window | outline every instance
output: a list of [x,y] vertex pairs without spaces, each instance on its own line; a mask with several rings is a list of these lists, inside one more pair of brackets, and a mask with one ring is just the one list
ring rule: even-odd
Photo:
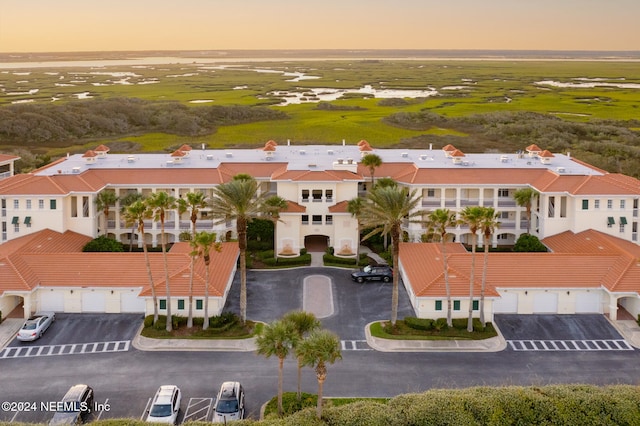
[[159,302],[159,309],[166,309],[167,305],[166,304],[166,299],[160,299]]
[[178,299],[178,310],[184,310],[185,306],[185,300],[183,299]]
[[509,217],[509,212],[502,212],[498,213],[500,214],[500,219],[508,219]]
[[325,197],[327,202],[332,202],[333,200],[333,190],[331,189],[329,189],[325,191]]
[[309,190],[303,189],[302,192],[302,202],[308,202],[309,200]]
[[202,310],[203,308],[203,300],[201,299],[196,299],[196,310]]
[[30,216],[26,216],[24,220],[24,223],[28,229],[29,228],[31,227],[31,218]]
[[89,197],[87,196],[83,196],[82,199],[82,205],[83,213],[83,217],[89,217]]
[[26,209],[30,210],[32,207],[32,200],[26,200]]
[[473,303],[472,309],[475,311],[479,310],[479,302],[478,300],[474,300]]
[[44,201],[45,200],[41,199],[39,200],[38,201],[38,208],[40,209],[44,209]]
[[582,210],[588,210],[589,206],[589,200],[582,200]]
[[19,222],[15,223],[14,224],[14,232],[17,233],[19,232],[19,228],[20,228]]
[[333,216],[331,215],[326,215],[325,218],[325,224],[329,225],[333,224]]
[[14,203],[14,209],[17,210],[19,209],[19,200],[15,199],[13,205]]
[[[625,209],[625,204],[626,206],[625,200],[620,200],[620,209]],[[27,208],[29,208],[28,206]]]
[[608,217],[607,220],[607,227],[610,228],[615,224],[615,219],[612,217]]
[[566,196],[562,196],[561,198],[560,196],[560,217],[562,218],[566,218],[567,216],[567,198]]
[[619,231],[620,233],[624,233],[625,229],[625,224],[621,222],[620,221],[619,227]]
[[427,197],[435,197],[435,189],[433,188],[428,188],[427,191]]
[[613,207],[613,200],[607,200],[607,209],[612,209]]
[[454,300],[453,303],[453,310],[455,311],[459,311],[460,309],[461,304],[459,300]]
[[309,223],[309,215],[302,215],[301,220],[302,220],[302,224],[304,225],[308,225]]
[[594,209],[599,209],[600,207],[600,200],[594,200]]
[[57,204],[55,199],[51,199],[50,202],[50,209],[52,210],[56,210]]
[[497,237],[498,240],[507,240],[509,238],[508,234],[504,233],[502,234],[498,234]]
[[78,217],[77,202],[77,197],[75,196],[71,196],[71,217]]
[[322,215],[312,215],[312,224],[317,225],[321,225],[322,223]]
[[318,189],[314,189],[313,191],[312,189],[312,201],[314,202],[318,202],[322,201],[322,190]]
[[499,190],[498,188],[498,197],[509,197],[509,190],[504,188],[500,188]]
[[555,198],[554,196],[550,196],[549,198],[548,209],[548,217],[551,218],[555,217]]
[[442,309],[442,301],[440,300],[436,300],[435,303],[435,310],[437,311],[441,311]]

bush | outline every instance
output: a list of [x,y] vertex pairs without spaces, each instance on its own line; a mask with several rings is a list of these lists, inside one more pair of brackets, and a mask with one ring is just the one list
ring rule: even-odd
[[323,255],[323,262],[329,264],[347,265],[351,266],[355,266],[355,260],[354,258],[350,258],[338,257],[327,253]]
[[303,247],[303,248],[300,249],[300,255],[303,255],[307,254],[307,249]]
[[407,326],[413,329],[425,331],[433,330],[434,321],[432,319],[424,318],[408,317],[404,317],[404,321]]
[[274,258],[274,250],[267,250],[263,251],[260,251],[256,253],[256,257],[262,260],[270,258]]
[[329,248],[328,246],[326,250],[325,248],[325,253],[332,255],[334,255],[334,247],[330,246]]
[[467,326],[468,320],[467,318],[456,318],[452,319],[453,328],[461,330],[466,330]]
[[280,257],[276,259],[272,258],[264,259],[264,263],[269,266],[305,266],[311,264],[311,255],[309,254],[299,256],[295,257]]
[[328,426],[357,426],[361,425],[374,426],[386,426],[394,424],[396,420],[396,414],[389,410],[387,405],[379,402],[371,401],[357,401],[344,406],[330,407],[323,410],[323,418]]
[[433,322],[433,329],[437,331],[441,331],[449,329],[448,328],[447,322],[446,318],[439,318]]
[[100,236],[89,242],[83,247],[82,252],[124,252],[123,244],[111,238],[104,236]]
[[248,251],[252,251],[254,252],[258,251],[272,250],[273,248],[273,241],[258,241],[250,240],[248,241],[247,242],[247,247]]
[[151,327],[153,324],[153,315],[147,315],[144,319],[144,327]]
[[528,234],[521,234],[514,246],[514,252],[547,252],[547,247],[543,244],[540,241],[536,236]]

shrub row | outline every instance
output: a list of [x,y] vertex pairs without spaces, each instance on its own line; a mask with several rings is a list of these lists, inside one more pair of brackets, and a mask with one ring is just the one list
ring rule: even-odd
[[269,266],[300,266],[309,265],[311,262],[311,254],[305,254],[300,256],[294,257],[281,257],[276,259],[272,257],[263,259],[264,263]]
[[[209,326],[213,329],[227,329],[238,323],[240,319],[237,314],[230,312],[225,312],[218,316],[209,317]],[[158,330],[162,330],[166,328],[166,323],[167,319],[166,315],[158,315],[158,320],[154,326],[153,323],[153,314],[146,316],[144,320],[144,327],[153,327]],[[188,319],[187,317],[176,315],[172,315],[172,324],[175,329],[186,326]],[[200,328],[204,322],[204,317],[193,317],[193,325]]]
[[[448,329],[446,318],[439,318],[435,320],[426,318],[406,317],[404,319],[405,325],[415,330],[428,331],[434,330],[439,331]],[[468,319],[466,318],[454,318],[452,321],[453,329],[466,330]],[[473,327],[474,331],[478,331],[483,330],[482,324],[478,318],[473,318]]]

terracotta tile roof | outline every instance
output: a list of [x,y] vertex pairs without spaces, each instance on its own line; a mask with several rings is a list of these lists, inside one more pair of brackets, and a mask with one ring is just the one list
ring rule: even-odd
[[357,181],[362,180],[360,176],[354,173],[344,170],[321,170],[317,171],[305,170],[288,170],[272,178],[275,180],[306,181]]
[[451,157],[457,157],[455,158],[465,157],[465,154],[461,151],[458,148],[450,153]]
[[[95,287],[118,288],[142,287],[142,295],[151,295],[144,253],[82,253],[81,248],[92,238],[68,231],[63,234],[49,230],[44,230],[0,245],[0,294],[9,291],[30,291],[37,287]],[[237,243],[223,243],[221,253],[213,252],[211,256],[209,293],[213,297],[222,297],[227,284],[235,269],[239,251]],[[189,243],[176,243],[167,255],[169,267],[172,295],[187,296],[190,266]],[[149,253],[155,286],[159,295],[165,295],[164,262],[161,253]],[[204,295],[204,286],[205,268],[203,259],[198,259],[195,264],[194,279],[194,294],[198,296]]]
[[451,144],[446,144],[442,149],[443,151],[448,152],[452,152],[457,150],[457,148]]
[[235,176],[238,174],[245,173],[250,175],[259,180],[262,179],[270,179],[274,175],[286,170],[287,163],[279,162],[268,162],[264,163],[221,163],[218,168],[221,182],[228,182]]
[[543,150],[539,155],[539,157],[546,158],[552,158],[556,156],[549,151],[547,150]]
[[4,154],[0,154],[0,162],[7,162],[20,159],[22,157],[12,155]]
[[171,153],[171,157],[185,157],[187,155],[184,151],[180,150],[177,150]]
[[299,204],[295,202],[287,200],[287,205],[286,209],[283,210],[283,212],[288,213],[302,213],[306,212],[306,207]]
[[442,169],[420,168],[411,175],[408,174],[401,178],[397,179],[399,182],[424,185],[426,184],[441,185],[457,185],[473,183],[482,185],[485,184],[526,185],[543,174],[547,173],[547,169],[506,169],[502,170],[474,168],[462,168],[453,170],[447,169]]
[[[567,232],[547,238],[543,242],[552,249],[554,253],[489,253],[486,295],[495,297],[497,288],[599,288],[604,287],[613,292],[627,292],[640,293],[640,247],[630,242],[591,230],[575,234]],[[415,294],[421,297],[446,297],[442,257],[439,244],[403,243],[400,247],[400,263]],[[468,297],[471,265],[471,253],[452,250],[447,253],[450,278],[451,292],[454,297]],[[478,294],[481,283],[482,263],[483,253],[479,252],[476,259],[476,273],[474,279],[474,294]],[[520,265],[535,265],[535,273],[524,273]]]
[[[382,177],[389,177],[397,181],[409,182],[418,169],[418,168],[415,164],[403,162],[383,162],[381,166],[375,169],[374,176],[379,178]],[[358,163],[358,167],[357,171],[360,176],[369,176],[370,174],[368,167],[363,166],[362,163]]]
[[97,154],[96,152],[92,150],[88,150],[81,156],[84,158],[92,158],[97,156]]
[[193,148],[189,145],[188,144],[184,144],[179,148],[177,149],[180,151],[187,152],[192,151]]
[[334,213],[348,213],[347,206],[348,208],[348,201],[342,201],[333,205],[328,208],[329,212]]
[[106,153],[110,151],[110,148],[102,144],[101,144],[92,151],[98,152],[96,153],[102,152]]
[[535,144],[533,144],[526,147],[526,149],[527,152],[535,153],[540,152],[543,150]]

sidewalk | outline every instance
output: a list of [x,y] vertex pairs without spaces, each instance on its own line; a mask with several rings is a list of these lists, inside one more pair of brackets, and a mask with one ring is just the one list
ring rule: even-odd
[[0,351],[11,342],[15,337],[18,332],[22,326],[25,320],[21,318],[6,318],[0,325]]

